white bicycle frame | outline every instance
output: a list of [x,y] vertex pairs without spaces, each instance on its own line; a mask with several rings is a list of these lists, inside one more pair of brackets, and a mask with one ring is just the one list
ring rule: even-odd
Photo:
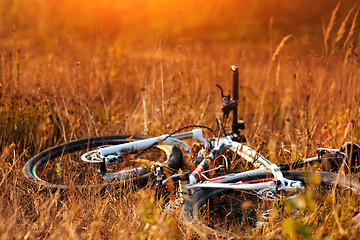
[[169,135],[164,135],[157,137],[126,143],[100,149],[99,152],[101,156],[104,156],[117,153],[121,153],[123,151],[129,151],[145,149],[157,144],[174,145],[181,145],[188,154],[190,151],[189,147],[181,140],[183,139],[192,138],[197,140],[203,143],[206,147],[210,146],[208,141],[203,137],[203,133],[201,129],[195,129],[194,131],[173,135],[170,138]]
[[[291,180],[285,179],[281,171],[277,165],[272,163],[259,153],[245,145],[232,141],[228,135],[227,137],[221,137],[213,141],[212,140],[213,149],[223,144],[230,150],[255,165],[258,169],[245,172],[225,175],[219,180],[214,179],[200,183],[190,184],[186,187],[189,189],[202,188],[222,188],[242,190],[259,190],[267,188],[276,188],[280,190],[295,191],[303,188],[300,182]],[[201,129],[192,130],[194,131],[171,135],[164,135],[160,136],[107,147],[102,148],[88,152],[82,155],[82,161],[97,163],[103,160],[106,155],[121,155],[121,152],[138,150],[142,150],[153,146],[162,144],[167,145],[179,145],[183,147],[186,153],[190,152],[188,145],[181,140],[193,138],[204,144],[205,148],[210,148],[210,143],[203,137],[203,133]],[[274,177],[273,181],[261,183],[244,184],[240,182],[236,183],[222,183],[217,181],[257,173],[264,173],[269,171]],[[89,156],[94,156],[94,159],[89,160]]]

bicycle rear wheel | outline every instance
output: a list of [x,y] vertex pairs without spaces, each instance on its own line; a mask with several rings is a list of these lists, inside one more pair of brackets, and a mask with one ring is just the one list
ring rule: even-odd
[[[28,161],[23,169],[24,176],[34,183],[47,188],[56,189],[66,189],[70,187],[82,188],[99,187],[105,187],[111,185],[127,186],[131,184],[141,188],[146,185],[151,177],[150,167],[156,162],[162,162],[171,169],[176,170],[182,165],[182,152],[176,147],[165,145],[155,146],[142,152],[123,152],[118,163],[110,164],[106,164],[107,173],[100,173],[101,163],[89,163],[82,160],[81,155],[87,152],[98,148],[102,146],[115,145],[148,138],[147,136],[141,135],[109,135],[107,136],[101,136],[86,138],[65,143],[51,148],[39,153]],[[108,180],[108,176],[118,172],[126,172],[119,177]],[[143,169],[141,173],[138,171],[133,174],[135,169]]]
[[[349,223],[359,211],[359,182],[354,178],[347,176],[324,172],[290,171],[284,171],[283,174],[286,178],[300,181],[305,185],[305,190],[288,197],[281,197],[277,200],[265,199],[258,194],[264,194],[264,192],[244,191],[225,189],[201,189],[184,201],[182,212],[184,219],[193,226],[196,232],[203,236],[213,235],[220,237],[242,236],[248,234],[256,227],[271,223],[272,224],[278,223],[277,227],[281,226],[280,222],[286,218],[292,218],[309,219],[309,215],[316,213],[314,220],[309,222],[315,225],[325,221],[329,224],[331,217],[335,212],[344,224]],[[252,183],[265,182],[271,180],[269,175],[265,173],[239,177],[226,182],[233,182]],[[346,208],[342,208],[346,204]],[[334,224],[333,220],[330,224]]]

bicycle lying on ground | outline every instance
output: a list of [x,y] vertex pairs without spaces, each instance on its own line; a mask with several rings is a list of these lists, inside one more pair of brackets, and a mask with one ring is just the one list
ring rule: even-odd
[[[275,164],[271,162],[262,155],[244,144],[246,138],[239,132],[246,127],[243,122],[238,120],[237,114],[238,102],[238,69],[233,65],[233,97],[225,96],[222,89],[218,84],[224,103],[222,108],[223,114],[222,122],[217,117],[218,124],[216,131],[204,126],[187,126],[172,133],[156,137],[150,137],[142,135],[113,135],[92,137],[69,142],[56,146],[39,153],[28,161],[23,169],[26,178],[37,184],[50,189],[61,189],[117,186],[121,187],[128,186],[143,187],[150,184],[159,188],[171,184],[178,190],[178,200],[181,204],[181,215],[199,232],[214,234],[218,236],[227,236],[236,235],[238,229],[246,227],[258,227],[277,217],[274,208],[284,202],[299,199],[309,190],[313,200],[329,214],[337,206],[342,204],[341,200],[342,196],[351,196],[359,207],[359,181],[350,174],[360,172],[360,147],[354,143],[346,143],[341,149],[317,149],[318,156],[289,163]],[[188,160],[191,154],[198,165],[193,172],[185,172],[183,152]],[[231,132],[226,132],[226,122],[231,113],[233,118]],[[195,139],[198,144],[191,149],[185,139]],[[205,139],[203,135],[203,129],[211,132],[213,138]],[[355,219],[360,209],[356,209],[349,218]],[[244,170],[246,165],[254,166],[251,170]],[[323,197],[332,196],[328,204]],[[197,128],[191,131],[181,132],[189,128]],[[290,215],[298,215],[298,211],[294,210]]]

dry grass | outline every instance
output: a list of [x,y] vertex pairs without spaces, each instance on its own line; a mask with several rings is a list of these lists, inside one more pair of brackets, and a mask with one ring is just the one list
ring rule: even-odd
[[[0,225],[1,239],[148,239],[193,239],[193,232],[177,215],[164,211],[150,188],[135,192],[128,190],[110,190],[103,195],[93,190],[86,192],[70,191],[63,195],[41,191],[24,180],[21,170],[25,162],[33,155],[55,144],[89,136],[118,133],[145,133],[153,135],[170,132],[188,124],[201,124],[215,127],[215,117],[221,115],[221,98],[215,84],[221,84],[226,92],[231,93],[231,64],[238,65],[240,73],[240,117],[245,120],[247,128],[244,132],[251,147],[258,149],[273,162],[286,162],[313,155],[317,147],[339,147],[346,141],[360,142],[360,85],[358,30],[355,23],[358,13],[357,7],[353,8],[345,18],[340,20],[341,26],[336,30],[339,4],[333,12],[322,41],[307,44],[301,40],[294,40],[286,33],[270,44],[279,47],[269,55],[268,42],[245,43],[232,41],[228,35],[220,37],[226,41],[202,39],[200,35],[208,30],[199,17],[199,35],[193,34],[182,38],[163,35],[153,38],[148,36],[142,44],[127,36],[123,38],[110,38],[99,29],[88,39],[75,31],[65,31],[65,27],[58,23],[57,27],[67,33],[58,33],[42,22],[36,28],[56,37],[56,41],[48,40],[40,33],[32,38],[25,30],[13,28],[8,31],[1,29],[2,37],[0,45],[0,140],[2,151],[0,159]],[[352,228],[345,214],[341,215],[339,225],[330,224],[334,218],[327,219],[327,225],[318,224],[316,216],[309,214],[300,222],[285,221],[276,226],[285,226],[286,231],[276,231],[264,230],[265,236],[282,239],[306,237],[310,230],[310,237],[355,238],[360,234],[358,228]],[[38,15],[40,19],[48,19],[51,14],[43,9],[46,14]],[[324,49],[310,47],[319,45],[324,42]],[[19,24],[26,26],[26,21],[19,18]],[[248,232],[258,237],[259,232]],[[337,32],[337,36],[332,36],[331,32]],[[129,18],[130,25],[135,20]],[[356,208],[342,210],[348,212]]]

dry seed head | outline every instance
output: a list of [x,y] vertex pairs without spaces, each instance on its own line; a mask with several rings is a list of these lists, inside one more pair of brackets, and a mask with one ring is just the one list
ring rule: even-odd
[[272,57],[272,61],[276,61],[275,60],[279,53],[281,49],[284,45],[286,41],[290,38],[291,38],[292,35],[288,35],[286,36],[282,39],[280,43],[277,47],[275,52],[274,53]]
[[353,35],[355,31],[356,23],[357,18],[359,10],[358,10],[355,15],[353,20],[351,28],[347,37],[345,41],[344,42],[343,48],[342,50],[344,51],[349,42]]
[[328,45],[327,43],[330,36],[331,31],[333,27],[335,24],[336,19],[336,15],[340,5],[340,2],[339,2],[333,11],[331,16],[330,21],[325,32],[324,33],[324,41],[326,54],[328,49]]
[[342,23],[337,33],[337,36],[335,40],[334,39],[333,47],[332,51],[335,51],[335,46],[342,38],[343,37],[346,30],[346,25],[350,16],[351,12],[352,13],[355,6],[349,11],[349,12]]

